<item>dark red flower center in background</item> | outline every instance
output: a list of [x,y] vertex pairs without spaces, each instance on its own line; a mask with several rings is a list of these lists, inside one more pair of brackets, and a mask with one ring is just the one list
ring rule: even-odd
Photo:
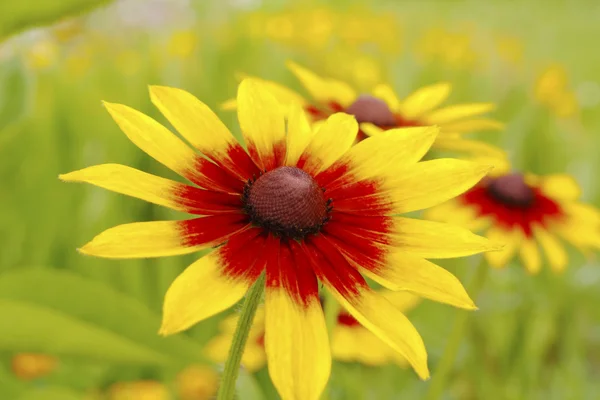
[[255,180],[249,180],[245,187],[242,199],[244,203],[244,209],[249,216],[252,223],[280,237],[298,239],[303,239],[307,234],[316,234],[329,219],[328,215],[331,210],[331,199],[327,200],[324,196],[323,190],[309,174],[299,168],[282,166],[263,174]]
[[358,123],[368,122],[380,127],[390,127],[398,125],[394,113],[389,108],[386,102],[378,98],[368,95],[360,95],[351,105],[346,108],[345,112],[355,116]]
[[563,211],[559,203],[548,197],[539,187],[531,186],[526,183],[522,174],[514,173],[494,178],[488,178],[458,198],[465,204],[474,208],[479,216],[492,218],[496,225],[509,229],[520,228],[527,237],[532,237],[534,223],[544,227],[552,220],[556,221],[564,216]]
[[532,203],[534,199],[534,190],[526,183],[523,174],[513,173],[492,180],[487,189],[489,194],[501,203],[516,207],[529,207]]

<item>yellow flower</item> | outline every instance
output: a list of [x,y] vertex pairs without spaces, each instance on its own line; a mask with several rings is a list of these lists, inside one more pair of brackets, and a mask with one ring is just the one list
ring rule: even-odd
[[248,153],[206,105],[184,90],[165,87],[150,87],[151,101],[198,153],[157,121],[125,105],[104,103],[123,132],[141,149],[197,186],[157,177],[123,165],[109,164],[94,166],[59,176],[66,181],[86,182],[197,216],[189,220],[129,223],[106,230],[80,249],[83,254],[111,258],[144,258],[184,254],[217,247],[187,268],[172,284],[165,296],[161,334],[168,335],[181,331],[236,304],[260,276],[266,272],[265,319],[265,344],[270,376],[283,399],[318,399],[330,375],[331,353],[319,297],[319,280],[353,317],[405,357],[422,379],[429,377],[426,349],[415,327],[388,300],[369,287],[362,273],[391,290],[407,290],[421,296],[467,309],[476,307],[456,277],[425,258],[449,258],[469,255],[498,248],[489,241],[466,230],[449,225],[396,216],[442,203],[474,186],[491,168],[464,160],[444,159],[419,162],[436,138],[437,128],[427,127],[402,131],[391,130],[353,146],[359,127],[353,116],[339,112],[329,117],[314,135],[303,111],[297,106],[287,114],[265,86],[252,78],[241,82],[237,97],[239,122]]
[[145,381],[124,382],[120,382],[112,385],[108,391],[108,400],[174,400],[168,389],[160,382],[149,380],[143,380]]
[[37,353],[19,353],[12,358],[11,363],[12,372],[20,379],[25,380],[30,380],[46,376],[53,372],[57,368],[58,360],[54,357],[49,355]]
[[212,369],[206,366],[198,365],[190,365],[179,373],[176,378],[176,385],[177,391],[181,400],[207,400],[213,398],[217,391],[219,379],[218,374]]
[[527,271],[534,274],[540,270],[542,263],[539,246],[545,252],[548,263],[553,270],[559,272],[563,270],[568,263],[567,253],[558,238],[562,238],[585,252],[595,249],[600,249],[600,213],[596,208],[578,201],[581,191],[577,183],[571,176],[564,174],[541,176],[511,172],[507,164],[502,168],[497,168],[491,176],[461,196],[428,210],[425,214],[427,218],[455,223],[476,231],[484,231],[487,238],[507,244],[503,251],[485,254],[488,261],[493,267],[503,267],[518,253]]
[[181,30],[173,33],[169,39],[168,46],[168,50],[170,55],[183,59],[186,59],[190,57],[196,49],[198,44],[198,37],[195,31],[189,30]]
[[541,72],[536,81],[534,92],[536,100],[547,107],[557,116],[561,118],[568,118],[577,115],[579,111],[579,105],[575,94],[570,86],[568,75],[566,70],[561,64],[554,64],[547,67]]
[[[299,103],[311,117],[314,122],[319,123],[332,114],[338,112],[344,112],[355,116],[360,125],[358,141],[393,128],[419,127],[437,125],[442,129],[432,148],[448,151],[454,151],[492,155],[498,158],[506,156],[504,152],[496,147],[480,141],[463,139],[462,134],[483,130],[497,130],[502,128],[503,124],[495,120],[480,116],[495,109],[492,103],[470,103],[439,107],[449,96],[452,86],[448,83],[439,83],[421,88],[402,100],[397,97],[390,86],[382,84],[375,86],[370,94],[359,94],[351,87],[345,83],[334,79],[322,78],[310,71],[290,61],[287,65],[304,86],[311,96],[309,100],[282,85],[267,80],[260,80],[278,100],[287,105]],[[233,109],[237,105],[233,99],[223,104],[224,109]]]
[[[331,343],[331,349],[333,358],[340,361],[349,362],[357,362],[374,366],[395,363],[406,367],[407,361],[403,356],[385,343],[369,330],[362,325],[348,312],[340,310],[337,317],[337,322],[334,328]],[[244,352],[241,364],[250,372],[255,372],[266,365],[266,357],[264,345],[265,329],[264,308],[260,308],[256,314]],[[207,344],[206,351],[207,356],[216,362],[222,363],[226,360],[239,317],[235,314],[221,321],[220,333]],[[401,312],[405,313],[416,306],[420,302],[420,298],[407,292],[381,291],[382,295]]]

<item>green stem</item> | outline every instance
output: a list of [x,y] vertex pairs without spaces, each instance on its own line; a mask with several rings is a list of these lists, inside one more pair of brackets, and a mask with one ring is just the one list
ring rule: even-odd
[[235,387],[239,372],[241,362],[252,323],[265,288],[265,272],[256,281],[247,294],[243,303],[241,311],[236,329],[225,365],[221,384],[219,388],[217,400],[233,400],[235,396]]
[[[463,338],[467,330],[470,312],[459,310],[447,342],[444,352],[432,377],[430,386],[426,395],[426,400],[436,400],[440,399],[450,376],[457,355]],[[479,294],[484,285],[489,269],[484,257],[482,257],[480,262],[469,285],[468,290],[469,294],[475,302]]]

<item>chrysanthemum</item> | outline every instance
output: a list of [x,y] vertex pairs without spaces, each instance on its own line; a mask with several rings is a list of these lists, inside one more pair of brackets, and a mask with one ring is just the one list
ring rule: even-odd
[[[493,103],[472,103],[452,105],[439,108],[451,93],[451,84],[444,82],[422,87],[401,101],[389,85],[381,84],[374,87],[370,94],[359,94],[345,82],[329,78],[322,78],[311,71],[292,62],[288,62],[288,67],[300,81],[312,98],[306,98],[282,85],[271,81],[261,80],[272,94],[283,104],[300,104],[311,117],[313,122],[318,122],[337,112],[344,112],[355,116],[360,125],[359,140],[393,128],[420,127],[435,125],[440,126],[440,133],[432,147],[444,151],[456,151],[479,155],[484,154],[500,158],[506,155],[501,149],[481,141],[464,139],[462,135],[476,131],[499,130],[504,126],[501,122],[482,116],[496,108]],[[235,99],[222,104],[224,109],[235,109]]]
[[507,245],[502,251],[484,254],[491,266],[502,267],[518,253],[527,270],[532,273],[538,273],[542,264],[539,246],[545,252],[548,263],[553,270],[562,271],[568,263],[567,253],[558,238],[562,238],[584,252],[600,248],[600,212],[595,208],[578,201],[582,191],[572,177],[565,174],[538,176],[510,171],[509,165],[505,165],[483,180],[476,186],[457,198],[428,210],[425,215],[431,219],[455,223],[476,231],[484,231],[488,239],[501,241]]
[[[374,366],[395,363],[405,367],[407,361],[402,355],[386,344],[369,330],[362,325],[349,313],[344,310],[339,310],[331,339],[331,350],[333,359],[346,362],[356,362]],[[242,364],[249,372],[255,372],[266,365],[266,357],[264,343],[265,331],[264,308],[259,308],[254,319],[242,359]],[[225,362],[234,334],[239,317],[236,313],[220,322],[220,333],[207,344],[206,353],[209,358],[216,362]],[[399,311],[405,313],[416,306],[420,302],[420,298],[407,292],[397,292],[384,290],[380,293]]]
[[163,87],[150,87],[151,100],[185,139],[203,154],[199,155],[154,119],[123,105],[105,103],[109,112],[131,140],[149,155],[198,186],[194,186],[160,178],[123,165],[109,164],[94,166],[60,176],[62,180],[85,182],[199,216],[188,220],[130,223],[106,230],[80,249],[83,254],[112,258],[156,257],[188,253],[211,247],[217,248],[190,266],[172,283],[165,296],[161,334],[177,333],[236,304],[266,270],[265,321],[265,345],[271,378],[283,399],[317,399],[329,378],[331,355],[319,294],[319,279],[350,314],[408,360],[421,378],[428,378],[427,357],[421,337],[405,316],[379,294],[370,289],[361,273],[394,290],[407,290],[424,297],[469,309],[475,308],[460,282],[449,272],[424,259],[465,256],[494,248],[487,239],[450,225],[395,216],[444,202],[475,185],[491,168],[467,161],[448,159],[418,162],[436,138],[435,128],[413,128],[399,134],[395,131],[372,137],[352,147],[359,127],[353,117],[342,113],[331,115],[313,136],[303,111],[297,108],[287,113],[259,82],[244,79],[238,90],[238,116],[248,153],[208,107],[186,91]]

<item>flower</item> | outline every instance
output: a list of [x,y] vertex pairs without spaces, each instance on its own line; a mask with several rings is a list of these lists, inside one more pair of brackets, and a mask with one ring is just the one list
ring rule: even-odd
[[407,359],[421,378],[428,378],[427,355],[422,339],[412,324],[382,296],[368,287],[362,273],[392,290],[407,290],[421,296],[467,309],[476,308],[457,278],[424,258],[445,258],[469,255],[498,248],[487,240],[457,226],[396,216],[402,213],[423,209],[448,200],[475,185],[491,168],[463,160],[446,159],[418,162],[434,142],[438,129],[429,127],[411,129],[400,135],[395,129],[353,145],[358,128],[355,118],[340,112],[329,117],[313,135],[303,110],[293,107],[288,115],[262,83],[248,78],[240,83],[237,99],[239,124],[249,152],[245,151],[217,116],[203,103],[184,90],[155,86],[150,88],[151,100],[171,123],[201,154],[196,153],[160,123],[125,105],[105,103],[106,108],[128,137],[141,149],[197,186],[160,178],[126,166],[114,164],[97,165],[59,176],[62,180],[85,182],[198,216],[189,220],[129,223],[106,230],[80,249],[83,254],[112,258],[138,258],[176,255],[217,247],[178,275],[165,295],[161,335],[177,333],[236,304],[264,272],[266,276],[265,315],[265,344],[270,376],[283,399],[318,399],[330,374],[331,355],[319,293],[319,279],[349,313]]
[[139,400],[173,400],[173,397],[170,393],[167,387],[160,382],[151,380],[139,380],[141,381],[121,382],[113,384],[108,391],[108,400],[130,400],[134,399]]
[[[393,362],[406,367],[406,359],[392,348],[386,344],[369,330],[360,324],[351,314],[344,310],[340,310],[337,316],[337,321],[332,334],[331,347],[333,359],[348,362],[358,362],[368,365],[376,366]],[[242,359],[242,364],[249,372],[255,372],[267,365],[264,344],[265,330],[264,307],[260,307],[253,322]],[[220,334],[215,337],[207,344],[206,353],[211,360],[221,363],[226,360],[239,317],[236,313],[221,321],[220,328]],[[420,301],[419,297],[406,292],[396,292],[384,290],[380,293],[400,311],[404,313],[415,307]]]
[[207,400],[213,398],[217,391],[219,378],[217,373],[209,367],[200,365],[191,365],[180,371],[176,378],[176,387],[180,400]]
[[527,173],[511,172],[508,165],[499,168],[497,164],[495,172],[467,192],[457,198],[426,211],[425,216],[431,219],[456,223],[475,231],[485,231],[485,236],[492,240],[496,240],[506,244],[505,250],[485,254],[488,262],[495,267],[503,267],[518,252],[527,270],[535,275],[540,269],[542,265],[538,243],[546,254],[549,265],[555,271],[562,271],[568,263],[567,253],[557,237],[560,237],[585,252],[600,248],[600,213],[596,208],[578,201],[581,191],[575,180],[567,174],[559,174],[540,176]]
[[38,353],[21,353],[14,355],[11,361],[11,367],[12,371],[19,379],[26,380],[31,380],[46,376],[52,373],[58,366],[58,360],[54,357],[49,355]]
[[[311,71],[289,61],[288,66],[310,94],[313,100],[307,100],[297,93],[274,82],[261,80],[274,96],[284,104],[300,104],[311,117],[312,121],[320,122],[336,112],[344,112],[355,116],[360,125],[359,140],[378,134],[388,129],[405,127],[418,127],[438,125],[441,131],[433,146],[439,150],[456,151],[488,155],[500,158],[505,156],[504,151],[486,143],[462,138],[463,134],[481,130],[500,130],[504,125],[496,120],[479,117],[495,109],[493,103],[466,103],[438,108],[447,98],[451,91],[451,85],[446,82],[423,87],[401,101],[389,85],[381,84],[375,86],[370,94],[359,94],[351,87],[344,82],[333,79],[319,77]],[[223,109],[233,109],[237,105],[233,99],[223,103]]]

